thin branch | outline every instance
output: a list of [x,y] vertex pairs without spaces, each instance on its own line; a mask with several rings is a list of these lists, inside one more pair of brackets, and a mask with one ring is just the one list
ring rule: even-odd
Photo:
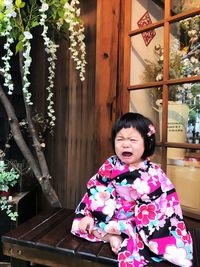
[[[31,112],[31,108],[30,105],[27,104],[24,94],[23,93],[25,107],[26,111],[26,116],[28,124],[29,130],[31,136],[33,141],[33,145],[35,149],[36,154],[38,159],[38,163],[39,163],[42,174],[42,176],[46,178],[47,179],[51,178],[49,172],[46,160],[40,144],[39,140],[34,124],[32,120]],[[21,51],[19,54],[20,70],[22,81],[22,86],[23,84],[23,56]]]
[[24,139],[20,130],[17,117],[16,117],[14,109],[6,95],[1,85],[0,86],[0,99],[6,111],[13,136],[15,140],[23,155],[31,167],[37,179],[40,179],[42,175],[33,156]]
[[15,111],[12,105],[6,95],[0,83],[0,100],[6,111],[11,129],[13,136],[14,139],[20,150],[25,158],[29,164],[32,170],[40,185],[45,196],[52,207],[61,207],[61,204],[56,193],[51,184],[48,178],[44,177],[41,172],[37,163],[34,158],[23,137],[21,133],[17,118],[15,114]]

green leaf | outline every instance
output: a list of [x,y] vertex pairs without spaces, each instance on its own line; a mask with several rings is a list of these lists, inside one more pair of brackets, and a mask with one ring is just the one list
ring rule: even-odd
[[16,0],[15,3],[16,7],[20,8],[20,5],[22,1],[20,0]]
[[5,4],[4,5],[4,0],[0,0],[0,10],[2,10],[4,8]]
[[1,22],[4,18],[4,14],[2,13],[0,13],[0,20]]
[[31,28],[37,27],[39,24],[39,22],[37,21],[32,21],[31,26]]
[[20,34],[19,37],[19,41],[22,41],[24,39],[24,35],[22,34]]
[[21,51],[22,51],[23,47],[23,42],[21,41],[19,41],[16,46],[16,54]]
[[20,6],[20,8],[23,8],[25,6],[25,2],[22,2]]
[[23,8],[25,6],[25,2],[22,2],[22,0],[16,0],[15,3],[16,7],[19,8]]
[[59,8],[58,13],[61,18],[64,18],[64,10],[62,9],[60,9]]

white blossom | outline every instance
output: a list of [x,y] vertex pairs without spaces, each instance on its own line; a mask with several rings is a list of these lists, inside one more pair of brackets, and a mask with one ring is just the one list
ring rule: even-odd
[[27,31],[24,31],[24,38],[28,40],[32,39],[33,37],[31,33]]

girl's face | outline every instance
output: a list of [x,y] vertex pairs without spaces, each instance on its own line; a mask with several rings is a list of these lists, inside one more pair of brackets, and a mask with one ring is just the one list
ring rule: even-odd
[[139,163],[143,162],[143,158],[142,160],[141,158],[144,152],[144,141],[141,135],[135,128],[131,127],[132,128],[122,128],[117,134],[115,140],[115,150],[116,154],[121,161],[130,166],[134,166],[136,167]]

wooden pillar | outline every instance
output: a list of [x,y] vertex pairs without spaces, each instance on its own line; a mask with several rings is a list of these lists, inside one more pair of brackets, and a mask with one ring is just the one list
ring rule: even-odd
[[96,116],[97,144],[96,153],[98,153],[98,158],[95,160],[98,162],[104,162],[107,157],[112,153],[111,138],[111,129],[114,122],[116,118],[116,103],[117,81],[118,62],[119,34],[120,5],[120,0],[97,0],[97,22],[96,45]]

